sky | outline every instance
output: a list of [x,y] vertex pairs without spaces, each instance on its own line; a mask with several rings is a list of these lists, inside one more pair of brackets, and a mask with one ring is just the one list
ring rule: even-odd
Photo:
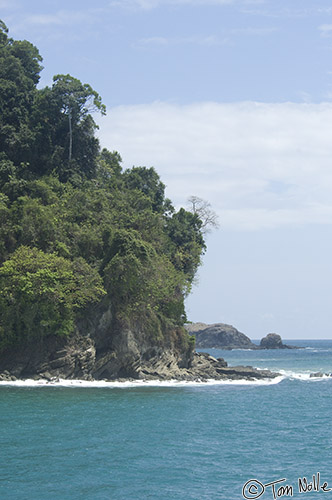
[[121,154],[124,168],[135,166],[154,166],[167,186],[166,194],[177,207],[186,206],[189,197],[194,195],[208,201],[219,217],[220,228],[207,236],[207,250],[191,295],[186,301],[188,320],[209,323],[221,322],[233,325],[252,339],[258,339],[271,332],[279,333],[283,339],[332,338],[332,8],[330,0],[156,0],[28,0],[0,0],[0,14],[14,39],[27,39],[37,46],[43,58],[40,86],[51,85],[53,75],[68,73],[93,87],[102,97],[107,107],[107,117],[94,116],[100,127],[98,134],[102,145]]

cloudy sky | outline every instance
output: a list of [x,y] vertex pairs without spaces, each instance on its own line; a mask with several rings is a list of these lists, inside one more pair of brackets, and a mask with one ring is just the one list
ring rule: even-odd
[[108,110],[107,116],[99,119],[101,145],[120,152],[125,167],[136,165],[154,166],[167,186],[167,194],[177,206],[186,205],[188,196],[195,195],[209,201],[220,218],[220,229],[207,237],[208,248],[193,293],[187,301],[188,318],[193,321],[230,323],[255,340],[272,331],[280,333],[283,338],[332,338],[332,52],[332,8],[330,0],[144,0],[101,0],[93,2],[85,0],[0,0],[0,16],[9,27],[11,36],[17,39],[28,39],[38,47],[44,59],[41,86],[51,84],[53,74],[69,73],[95,88],[102,96]]

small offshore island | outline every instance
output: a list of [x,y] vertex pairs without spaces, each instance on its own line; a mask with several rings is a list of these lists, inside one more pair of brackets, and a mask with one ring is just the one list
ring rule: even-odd
[[239,331],[234,327],[230,325],[222,323],[209,324],[201,323],[189,323],[184,326],[190,334],[195,336],[196,343],[196,347],[203,348],[216,348],[225,350],[242,349],[256,350],[269,349],[299,349],[300,347],[283,344],[281,337],[275,333],[269,333],[266,337],[262,338],[259,345],[252,342],[249,337]]
[[0,54],[3,69],[0,85],[0,379],[6,381],[28,378],[50,380],[56,378],[93,380],[152,379],[168,380],[247,379],[274,378],[277,374],[248,367],[228,367],[226,362],[203,353],[195,353],[195,337],[189,334],[183,326],[187,321],[183,301],[189,292],[206,248],[204,236],[207,223],[205,202],[192,196],[192,208],[175,210],[155,169],[141,166],[122,171],[120,153],[101,148],[95,133],[97,126],[92,116],[93,111],[105,115],[106,109],[98,93],[90,86],[69,75],[55,75],[51,87],[38,88],[42,59],[37,48],[28,41],[18,41],[9,37],[6,25],[0,20]]

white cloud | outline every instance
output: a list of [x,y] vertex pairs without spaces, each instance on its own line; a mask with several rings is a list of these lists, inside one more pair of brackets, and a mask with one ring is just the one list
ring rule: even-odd
[[168,38],[166,37],[160,37],[158,36],[154,37],[142,38],[133,45],[138,48],[149,47],[155,47],[157,46],[162,47],[178,45],[197,45],[209,47],[215,46],[226,45],[230,43],[226,38],[222,39],[220,37],[213,35],[207,36],[201,36],[179,37]]
[[120,151],[126,168],[135,165],[155,166],[168,188],[166,193],[175,203],[184,205],[188,196],[196,195],[210,201],[219,214],[223,228],[255,229],[288,225],[319,224],[332,224],[332,218],[332,105],[327,103],[317,104],[297,104],[289,103],[275,104],[247,102],[230,104],[207,102],[184,106],[157,102],[151,104],[132,106],[123,106],[111,109],[108,116],[100,121],[100,135],[103,146]]
[[332,35],[332,24],[324,24],[320,26],[319,27],[319,31],[321,32],[321,36],[324,37],[331,37]]
[[16,0],[0,0],[0,9],[5,9],[12,10],[18,7],[18,4]]
[[144,38],[140,39],[135,45],[140,47],[149,46],[165,46],[169,45],[169,39],[165,37],[161,37],[157,36],[156,37],[152,37]]
[[146,10],[148,10],[166,5],[180,6],[183,5],[202,5],[206,6],[213,5],[219,5],[242,4],[251,4],[264,3],[264,0],[112,0],[109,5],[113,7],[134,8],[140,8]]
[[300,99],[304,102],[308,103],[312,102],[312,98],[310,94],[310,93],[307,92],[303,90],[299,91],[298,90],[298,95]]
[[142,38],[137,41],[132,45],[136,48],[153,48],[160,47],[158,48],[180,45],[193,45],[206,47],[227,46],[232,45],[232,40],[233,36],[267,36],[277,31],[275,27],[269,28],[253,28],[249,27],[247,28],[230,30],[224,38],[217,35],[198,35],[182,37],[171,37],[157,36]]
[[44,26],[49,25],[61,25],[70,23],[70,17],[63,12],[59,12],[53,15],[41,14],[29,15],[24,21],[28,24],[40,25]]
[[[306,18],[315,16],[330,15],[332,12],[332,7],[302,6],[298,8],[292,7],[283,7],[277,2],[271,3],[264,8],[254,9],[244,8],[242,12],[256,16],[270,17],[275,18],[294,18],[292,19],[301,18]],[[257,2],[258,3],[266,3],[264,2]],[[254,4],[254,0],[253,2],[248,2]]]
[[59,39],[64,40],[64,36],[67,41],[73,40],[77,41],[86,39],[89,27],[89,36],[95,36],[98,32],[95,24],[105,17],[106,9],[98,8],[89,8],[87,9],[83,7],[82,10],[68,10],[64,9],[49,13],[38,13],[32,14],[28,13],[24,13],[20,16],[16,16],[11,25],[11,31],[18,36],[22,36],[21,34],[26,32],[28,27],[30,35],[34,32],[36,40],[47,36],[48,41],[52,40],[55,44]]
[[37,25],[43,27],[47,27],[52,25],[65,26],[72,25],[78,23],[83,23],[90,22],[94,20],[94,16],[99,13],[99,10],[88,9],[80,11],[79,10],[73,11],[62,10],[58,11],[53,14],[32,14],[25,17],[24,22],[26,24],[33,25]]
[[235,35],[239,35],[258,36],[264,36],[269,35],[279,30],[275,27],[261,27],[257,28],[251,27],[247,27],[249,28],[245,28],[235,29],[231,30],[231,33]]

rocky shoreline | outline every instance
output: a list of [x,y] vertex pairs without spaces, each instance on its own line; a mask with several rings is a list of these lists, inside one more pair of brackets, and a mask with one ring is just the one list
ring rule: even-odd
[[192,362],[189,368],[180,367],[172,354],[166,353],[138,366],[135,376],[111,378],[100,377],[97,373],[74,373],[68,374],[60,365],[56,368],[49,366],[45,366],[46,370],[38,373],[32,373],[23,375],[15,371],[3,370],[0,374],[0,382],[10,382],[25,379],[39,380],[43,381],[52,382],[62,379],[68,380],[80,378],[80,380],[91,381],[103,380],[106,381],[131,381],[135,380],[144,381],[172,381],[170,380],[183,381],[200,382],[212,380],[245,380],[249,381],[267,379],[272,379],[281,375],[267,370],[263,370],[257,369],[251,366],[235,366],[229,367],[226,361],[222,358],[217,359],[207,353],[198,352],[194,354]]
[[215,358],[209,354],[204,352],[196,352],[193,357],[190,367],[186,368],[180,368],[175,364],[172,366],[165,365],[164,360],[152,361],[147,365],[141,367],[140,374],[140,378],[147,380],[181,380],[189,381],[224,380],[248,380],[271,379],[281,375],[267,370],[262,370],[254,368],[251,366],[241,366],[229,367],[227,362],[222,358]]
[[159,380],[199,381],[210,380],[252,380],[266,378],[274,378],[279,375],[266,370],[259,370],[252,367],[229,367],[223,358],[217,359],[206,353],[195,352],[195,344],[183,327],[174,327],[164,331],[158,336],[148,330],[144,322],[135,322],[121,321],[113,317],[111,304],[107,300],[102,304],[97,306],[86,314],[77,324],[76,333],[69,337],[49,336],[10,347],[0,353],[0,381],[9,381],[29,379],[50,381],[55,379],[97,381],[142,380],[140,381]]

